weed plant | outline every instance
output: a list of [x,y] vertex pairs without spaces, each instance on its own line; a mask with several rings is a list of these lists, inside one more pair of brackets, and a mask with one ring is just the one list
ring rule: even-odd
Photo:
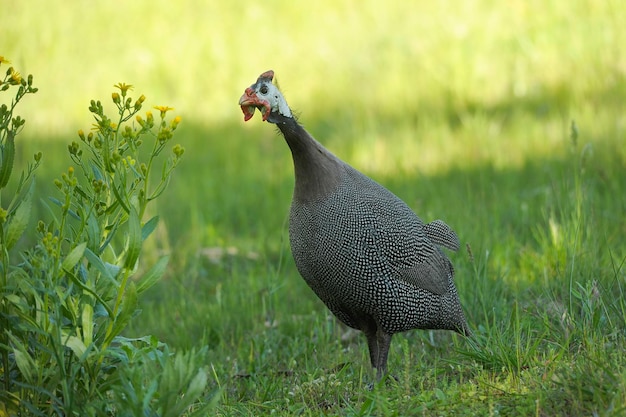
[[[138,298],[161,278],[168,264],[167,255],[148,266],[140,262],[142,244],[156,228],[158,217],[144,218],[148,205],[162,194],[184,151],[180,145],[174,145],[169,156],[166,151],[181,119],[166,120],[169,107],[157,106],[156,118],[149,110],[143,118],[139,113],[145,100],[143,94],[135,100],[128,95],[133,86],[120,83],[113,94],[114,116],[110,119],[100,101],[92,101],[89,109],[96,122],[89,134],[79,131],[80,142],[72,141],[68,149],[72,165],[54,181],[58,196],[50,196],[46,203],[48,216],[37,221],[35,244],[27,250],[16,252],[14,247],[28,226],[34,198],[35,172],[43,160],[39,151],[24,172],[14,168],[15,139],[26,122],[14,112],[24,96],[36,93],[31,74],[25,79],[10,66],[0,84],[1,92],[17,90],[10,104],[0,107],[0,190],[4,190],[12,177],[17,180],[14,196],[6,208],[0,208],[0,383],[0,415],[19,416],[152,416],[204,415],[204,408],[193,405],[206,394],[207,375],[201,365],[206,352],[204,348],[173,354],[166,345],[149,336],[128,339],[121,334],[138,311]],[[159,176],[151,175],[157,164],[161,165]],[[0,57],[1,65],[9,63]]]

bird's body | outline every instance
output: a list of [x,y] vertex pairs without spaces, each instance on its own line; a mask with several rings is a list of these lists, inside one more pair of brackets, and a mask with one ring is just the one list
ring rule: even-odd
[[267,71],[242,96],[240,104],[248,121],[257,107],[264,111],[264,119],[277,124],[292,152],[295,174],[295,185],[290,214],[289,233],[292,253],[299,272],[307,283],[337,318],[350,327],[363,331],[367,338],[372,366],[378,370],[379,376],[385,371],[390,341],[393,334],[412,329],[445,329],[470,334],[453,280],[454,271],[452,265],[440,247],[457,250],[459,246],[458,236],[441,220],[426,224],[399,198],[379,184],[342,161],[316,141],[293,117],[281,94],[272,83],[273,72]]

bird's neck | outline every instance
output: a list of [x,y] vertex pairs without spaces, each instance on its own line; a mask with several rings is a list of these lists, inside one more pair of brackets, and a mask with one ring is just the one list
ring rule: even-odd
[[339,183],[343,169],[341,161],[319,143],[292,117],[284,122],[277,124],[291,150],[294,164],[295,180],[294,199],[302,202],[313,201],[322,199],[335,190]]

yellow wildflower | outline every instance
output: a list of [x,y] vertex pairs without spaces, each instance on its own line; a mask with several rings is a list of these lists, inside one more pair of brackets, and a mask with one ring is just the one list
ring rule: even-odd
[[168,110],[173,110],[175,109],[167,106],[154,106],[154,110],[155,109],[160,111],[160,115],[162,119],[164,118]]
[[98,131],[104,134],[108,131],[107,127],[111,129],[112,130],[116,130],[118,125],[114,122],[108,121],[109,122],[108,126],[102,122],[98,123],[93,123],[92,126],[91,130],[94,131]]
[[8,64],[11,62],[7,60],[4,56],[0,56],[0,64]]
[[10,67],[11,84],[16,85],[20,84],[22,79],[21,75],[19,72],[15,71],[13,67]]
[[133,88],[133,86],[125,83],[119,83],[115,85],[113,86],[121,91],[122,98],[123,96],[124,98],[128,90],[132,90]]

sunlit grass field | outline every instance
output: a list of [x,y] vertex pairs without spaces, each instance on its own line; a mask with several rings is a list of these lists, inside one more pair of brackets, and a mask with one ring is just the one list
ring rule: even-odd
[[[112,86],[119,81],[134,84],[133,95],[145,94],[151,105],[170,105],[183,119],[174,139],[187,149],[167,192],[154,210],[162,222],[142,254],[147,260],[169,252],[173,254],[166,277],[146,294],[128,336],[151,334],[179,350],[209,346],[204,366],[218,401],[213,415],[390,415],[618,415],[626,413],[626,105],[626,12],[620,1],[397,2],[364,1],[266,2],[68,2],[57,8],[45,1],[27,0],[0,5],[0,53],[24,74],[32,73],[40,91],[22,104],[20,114],[28,121],[16,144],[22,165],[41,149],[45,160],[37,175],[40,198],[56,193],[52,181],[71,164],[66,145],[92,125],[87,108],[92,98],[109,104]],[[275,129],[256,117],[244,125],[237,101],[243,90],[267,69],[273,69],[289,103],[312,134],[338,156],[393,190],[427,222],[441,217],[459,233],[464,249],[451,256],[456,269],[456,281],[475,339],[470,341],[444,332],[412,332],[395,336],[388,366],[395,379],[369,389],[371,381],[365,339],[338,324],[300,278],[291,259],[286,224],[294,178],[289,150]]]

